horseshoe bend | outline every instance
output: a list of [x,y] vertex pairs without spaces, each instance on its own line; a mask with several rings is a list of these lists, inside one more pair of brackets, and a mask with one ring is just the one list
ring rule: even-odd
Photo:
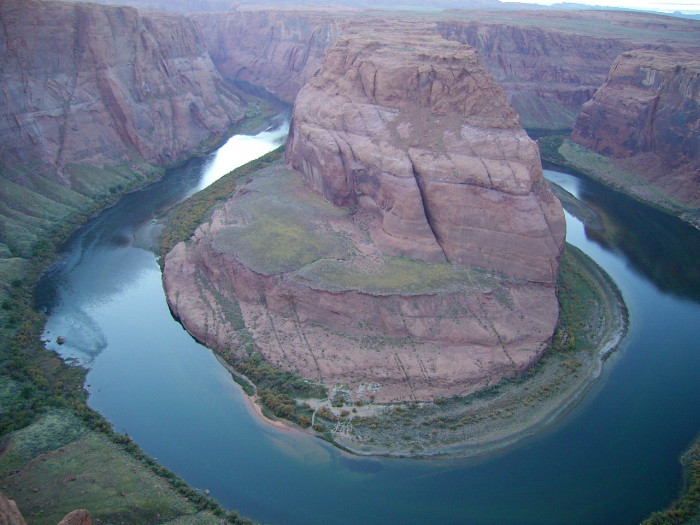
[[[178,244],[164,260],[164,285],[172,312],[194,336],[216,350],[250,378],[250,361],[264,361],[319,388],[336,407],[354,407],[353,414],[374,416],[392,403],[439,403],[486,389],[506,378],[521,376],[538,362],[552,340],[558,321],[557,276],[564,248],[565,222],[562,207],[543,177],[537,146],[522,129],[502,90],[494,83],[473,47],[447,41],[422,27],[394,22],[348,28],[328,51],[319,73],[302,88],[295,102],[285,159],[239,181],[233,194],[188,241]],[[322,399],[302,403],[314,416],[295,420],[304,427],[324,415],[329,422],[341,419]]]

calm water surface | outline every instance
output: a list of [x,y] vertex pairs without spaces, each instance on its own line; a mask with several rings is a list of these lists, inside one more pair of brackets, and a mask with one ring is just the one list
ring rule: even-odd
[[514,524],[579,523],[584,524],[636,523],[674,498],[683,485],[678,457],[700,429],[700,381],[696,378],[700,363],[700,234],[680,222],[590,182],[550,171],[546,175],[600,213],[605,231],[587,231],[578,220],[567,214],[568,241],[592,256],[618,283],[630,310],[630,333],[606,364],[604,375],[580,404],[552,428],[498,454],[471,460],[417,460],[352,457],[300,432],[277,430],[254,417],[242,392],[209,350],[195,342],[170,315],[163,293],[158,263],[149,248],[158,232],[157,216],[162,210],[249,159],[250,151],[265,152],[284,140],[285,127],[256,137],[234,137],[216,156],[192,162],[169,173],[164,180],[127,197],[79,231],[65,247],[64,260],[49,271],[38,289],[39,306],[49,311],[46,338],[66,337],[65,345],[47,345],[88,367],[89,404],[110,420],[118,432],[127,432],[141,447],[196,488],[206,489],[225,506],[265,523],[433,523]]

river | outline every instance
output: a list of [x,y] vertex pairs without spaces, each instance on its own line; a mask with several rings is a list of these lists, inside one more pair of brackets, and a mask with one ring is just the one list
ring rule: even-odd
[[[678,458],[700,429],[700,275],[700,233],[678,221],[590,181],[550,171],[546,175],[599,213],[605,232],[585,228],[580,221],[567,213],[567,240],[597,261],[616,281],[629,307],[630,329],[619,348],[605,364],[603,376],[577,406],[552,427],[501,452],[481,458],[420,460],[354,457],[302,432],[277,429],[256,417],[241,390],[209,350],[195,342],[171,316],[164,297],[159,267],[151,249],[160,229],[158,218],[168,207],[246,161],[253,150],[257,156],[285,139],[285,126],[254,137],[234,137],[215,154],[170,171],[163,180],[128,196],[75,233],[64,247],[62,261],[49,270],[37,288],[38,307],[49,313],[44,336],[65,359],[88,366],[89,405],[110,420],[117,432],[126,432],[149,454],[198,489],[207,489],[223,505],[264,523],[400,523],[541,524],[632,524],[667,505],[679,492],[683,482]],[[65,337],[65,345],[56,344],[57,336]]]

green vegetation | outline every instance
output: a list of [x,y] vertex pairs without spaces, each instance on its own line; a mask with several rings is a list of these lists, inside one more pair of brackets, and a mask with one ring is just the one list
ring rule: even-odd
[[234,170],[221,178],[205,189],[199,192],[182,203],[169,213],[164,231],[160,240],[159,254],[162,265],[165,256],[177,243],[189,239],[199,225],[206,221],[215,207],[224,202],[233,194],[239,179],[247,176],[282,159],[284,154],[284,145],[275,150]]
[[345,261],[325,259],[319,260],[297,272],[296,275],[307,281],[313,281],[315,286],[328,290],[358,290],[378,294],[388,293],[421,294],[439,291],[447,292],[465,290],[472,290],[477,287],[495,287],[496,281],[491,275],[484,271],[463,268],[447,263],[428,263],[419,260],[396,256],[382,256],[373,269],[363,268]]
[[637,200],[696,225],[700,224],[700,214],[697,210],[684,205],[634,173],[620,167],[615,160],[598,154],[570,141],[565,136],[555,135],[538,138],[538,144],[542,160],[567,172],[587,177],[601,182],[608,186]]
[[689,449],[683,456],[681,460],[686,472],[686,486],[684,494],[666,510],[654,513],[641,525],[691,525],[700,523],[700,438],[697,438]]

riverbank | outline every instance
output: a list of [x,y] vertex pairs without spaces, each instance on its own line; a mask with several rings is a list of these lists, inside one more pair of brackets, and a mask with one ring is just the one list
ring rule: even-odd
[[[614,283],[597,264],[577,249],[567,245],[560,281],[563,322],[541,361],[523,377],[505,380],[488,390],[462,398],[440,399],[433,403],[410,403],[377,407],[374,415],[366,416],[353,411],[351,406],[329,407],[334,415],[335,421],[326,418],[324,422],[335,442],[343,448],[359,455],[379,455],[419,457],[441,455],[466,457],[487,454],[507,447],[550,426],[575,406],[601,374],[603,362],[625,336],[627,325],[627,312],[621,296]],[[576,308],[571,307],[572,300],[577,303]]]
[[[109,207],[126,194],[152,183],[164,174],[164,169],[141,170],[131,175],[126,168],[94,170],[92,184],[80,186],[82,193],[58,188],[49,196],[64,203],[63,214],[53,216],[39,229],[26,228],[33,238],[5,239],[9,247],[0,244],[0,275],[8,285],[0,291],[0,340],[0,491],[17,502],[30,523],[53,524],[76,507],[88,508],[97,522],[162,522],[192,518],[199,523],[244,522],[235,512],[228,513],[214,500],[195,490],[147,456],[127,437],[114,433],[109,422],[86,405],[87,394],[82,385],[87,371],[80,367],[66,365],[57,354],[46,349],[40,337],[46,316],[35,310],[35,287],[42,273],[56,258],[59,248],[79,226]],[[230,132],[265,129],[274,113],[266,103],[251,106],[248,119],[232,127]],[[156,491],[145,493],[127,489],[139,485],[155,486]],[[115,479],[125,487],[114,494]],[[42,213],[51,213],[53,203],[49,202]],[[104,464],[111,464],[109,472],[99,467]],[[217,146],[215,140],[199,147]],[[59,480],[53,473],[64,474]],[[192,154],[206,152],[200,148]]]
[[[256,415],[268,424],[303,431],[323,438],[352,454],[409,457],[446,456],[469,457],[492,453],[510,446],[551,426],[576,405],[600,376],[604,362],[625,335],[627,327],[627,311],[617,286],[594,261],[574,247],[567,245],[562,268],[560,282],[563,321],[545,355],[535,367],[522,377],[505,380],[487,390],[463,398],[439,399],[432,403],[334,405],[327,399],[297,399],[297,404],[302,404],[313,410],[314,427],[303,429],[279,419],[268,417],[252,395],[247,397]],[[230,365],[225,365],[232,374],[239,375]]]
[[608,158],[586,149],[574,143],[562,136],[546,136],[538,139],[538,145],[543,163],[551,165],[553,168],[587,177],[600,182],[639,201],[677,217],[700,230],[700,209],[683,204],[671,196],[659,185],[645,180],[634,171],[627,169],[614,159]]

